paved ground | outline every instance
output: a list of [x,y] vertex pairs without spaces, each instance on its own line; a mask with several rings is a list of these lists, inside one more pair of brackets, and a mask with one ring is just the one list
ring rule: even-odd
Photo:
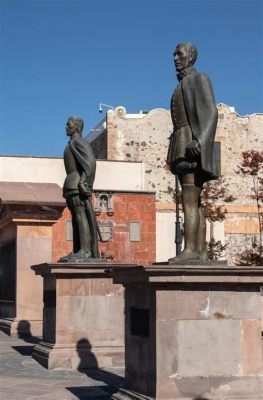
[[78,372],[56,370],[50,371],[44,368],[32,359],[31,355],[34,344],[30,341],[26,341],[16,338],[11,338],[0,331],[0,400],[109,400],[112,393],[116,392],[116,388],[122,384],[123,380],[123,371],[103,371],[105,370]]

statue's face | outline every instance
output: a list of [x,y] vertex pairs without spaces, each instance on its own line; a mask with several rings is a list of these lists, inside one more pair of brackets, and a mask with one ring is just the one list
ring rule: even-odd
[[75,122],[71,119],[70,118],[67,122],[66,126],[66,130],[67,136],[71,136],[75,133],[77,129],[76,128]]
[[187,48],[188,47],[182,46],[177,46],[174,53],[174,61],[176,69],[176,71],[180,72],[187,68],[191,63],[192,59],[191,54]]

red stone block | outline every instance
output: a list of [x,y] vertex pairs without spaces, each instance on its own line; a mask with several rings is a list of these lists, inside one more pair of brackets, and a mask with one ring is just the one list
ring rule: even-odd
[[156,231],[156,227],[155,223],[151,222],[147,222],[149,223],[143,223],[141,228],[142,232],[146,232],[151,233],[152,231],[152,233]]
[[114,229],[116,233],[119,232],[127,232],[125,233],[129,232],[129,227],[127,223],[118,223],[120,224],[115,224]]

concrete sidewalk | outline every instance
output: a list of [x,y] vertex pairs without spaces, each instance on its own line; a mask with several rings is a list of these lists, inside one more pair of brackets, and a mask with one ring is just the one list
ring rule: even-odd
[[0,331],[0,400],[109,400],[111,396],[123,382],[123,371],[88,370],[81,372],[77,371],[47,370],[36,362],[31,356],[34,345],[31,339],[25,340],[8,336]]

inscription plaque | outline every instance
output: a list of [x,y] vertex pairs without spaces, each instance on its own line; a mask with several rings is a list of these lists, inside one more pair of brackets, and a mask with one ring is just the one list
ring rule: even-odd
[[72,224],[71,220],[67,221],[66,222],[66,240],[69,241],[73,241],[73,231]]
[[132,335],[135,335],[143,337],[149,337],[150,327],[150,316],[149,309],[139,309],[131,307],[130,310],[130,330]]
[[130,222],[129,225],[129,237],[131,242],[139,242],[141,239],[141,227],[140,222]]
[[44,307],[56,307],[56,290],[44,290],[43,297]]
[[102,240],[103,242],[107,242],[112,241],[113,237],[113,223],[110,221],[98,221],[99,229],[101,234]]

